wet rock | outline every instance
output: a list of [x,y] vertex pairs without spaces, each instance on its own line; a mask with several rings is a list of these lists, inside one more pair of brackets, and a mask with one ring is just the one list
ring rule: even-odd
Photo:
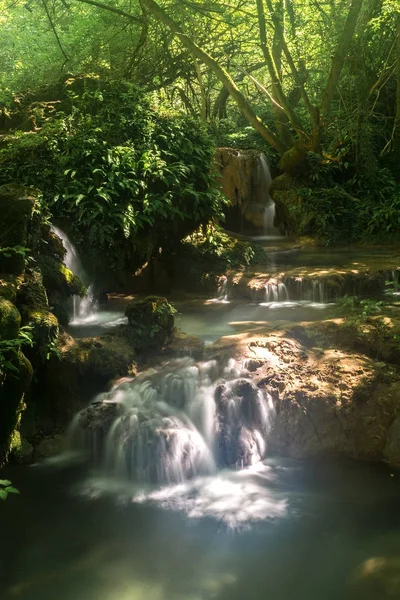
[[397,416],[390,427],[387,434],[387,441],[383,453],[383,458],[388,462],[393,465],[400,466],[400,417]]
[[227,229],[239,232],[250,228],[262,231],[264,226],[265,207],[269,199],[267,192],[271,181],[269,172],[263,168],[261,161],[262,152],[252,150],[239,150],[232,148],[218,148],[216,154],[216,163],[220,174],[223,192],[230,200],[230,207],[225,209]]
[[44,438],[39,444],[35,446],[34,450],[35,458],[37,459],[50,458],[59,454],[64,450],[65,442],[65,435],[57,434],[51,437]]
[[23,437],[21,435],[19,431],[14,431],[11,442],[10,453],[12,461],[18,464],[29,464],[32,460],[34,451],[34,447]]
[[256,463],[265,456],[266,450],[267,433],[269,428],[268,411],[266,407],[266,400],[262,392],[250,381],[243,379],[239,379],[232,382],[223,382],[216,386],[214,396],[216,403],[218,460],[221,465],[243,467]]

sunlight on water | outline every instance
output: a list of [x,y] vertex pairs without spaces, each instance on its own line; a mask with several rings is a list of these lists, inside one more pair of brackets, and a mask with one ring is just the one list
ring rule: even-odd
[[105,311],[97,311],[81,317],[75,317],[71,320],[69,324],[71,327],[78,326],[82,327],[87,326],[99,326],[107,328],[108,327],[113,327],[118,325],[127,324],[127,319],[122,312]]
[[117,479],[96,477],[86,482],[83,491],[83,495],[95,498],[110,494],[116,497],[121,503],[150,504],[168,510],[184,512],[190,519],[212,518],[234,530],[246,528],[255,522],[278,519],[286,516],[288,512],[288,499],[284,494],[269,487],[277,478],[275,471],[269,466],[260,463],[241,471],[222,471],[215,475],[196,478],[182,483],[156,488],[149,486],[137,486]]

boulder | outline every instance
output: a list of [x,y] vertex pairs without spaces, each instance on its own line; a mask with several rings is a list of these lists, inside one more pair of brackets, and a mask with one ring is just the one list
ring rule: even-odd
[[21,317],[16,307],[9,301],[0,297],[0,340],[11,340],[17,338],[20,327],[21,321]]
[[173,332],[175,308],[168,302],[166,298],[157,296],[149,296],[143,300],[134,301],[129,304],[126,309],[125,314],[128,319],[129,326],[132,332],[132,342],[137,349],[142,349],[158,347],[162,346],[171,340]]

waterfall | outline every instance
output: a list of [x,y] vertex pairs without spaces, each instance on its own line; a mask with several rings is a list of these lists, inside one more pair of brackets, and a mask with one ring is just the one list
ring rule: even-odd
[[81,298],[80,296],[74,295],[72,299],[72,317],[71,324],[78,323],[91,317],[97,309],[97,304],[94,293],[94,286],[90,284],[87,274],[84,269],[81,262],[77,251],[75,247],[69,239],[65,232],[58,228],[59,227],[52,226],[52,231],[62,240],[66,253],[64,260],[66,266],[76,275],[77,275],[87,288],[87,293],[85,297]]
[[84,451],[95,466],[103,468],[109,473],[134,481],[164,484],[179,483],[198,475],[214,473],[218,467],[233,467],[240,468],[257,463],[265,456],[273,412],[272,398],[255,386],[246,370],[232,359],[221,369],[216,361],[198,363],[186,358],[173,361],[157,372],[153,369],[133,380],[124,380],[105,394],[100,395],[74,418],[70,431],[70,449]]
[[283,302],[289,300],[289,294],[286,286],[283,282],[279,282],[274,280],[270,280],[265,286],[265,296],[264,303],[277,302]]
[[218,281],[217,296],[217,300],[224,303],[228,302],[228,278],[224,275],[223,275],[219,277]]
[[261,153],[259,158],[259,162],[261,174],[261,178],[263,185],[264,192],[266,200],[264,211],[264,216],[263,231],[264,235],[271,234],[275,235],[279,234],[278,229],[274,227],[275,205],[272,199],[269,194],[269,190],[270,186],[272,180],[268,163],[265,155]]

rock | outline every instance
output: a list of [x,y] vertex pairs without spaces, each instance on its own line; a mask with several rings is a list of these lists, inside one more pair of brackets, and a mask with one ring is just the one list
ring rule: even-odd
[[265,208],[269,200],[268,190],[271,180],[268,170],[264,170],[261,158],[263,154],[255,150],[239,150],[232,148],[218,148],[216,154],[216,162],[220,175],[223,193],[229,198],[231,206],[225,209],[227,229],[238,232],[248,229],[263,231],[264,226]]
[[43,439],[39,444],[35,446],[34,451],[35,457],[36,459],[45,458],[49,458],[59,454],[63,451],[65,444],[65,436],[59,434],[55,434],[57,435]]
[[34,450],[33,446],[23,437],[22,437],[20,433],[17,429],[13,434],[11,442],[10,453],[12,461],[18,464],[28,464],[32,461]]
[[0,297],[0,340],[12,340],[18,337],[18,333],[20,328],[21,321],[21,317],[17,309],[11,302]]
[[250,372],[254,372],[258,370],[264,363],[265,361],[257,359],[247,359],[245,362],[244,367]]
[[389,463],[393,465],[400,466],[400,417],[397,416],[390,427],[387,434],[387,441],[383,453],[383,458]]
[[221,466],[234,466],[241,467],[248,466],[257,462],[265,456],[267,446],[266,442],[268,429],[267,412],[265,405],[265,399],[259,389],[251,382],[245,379],[238,379],[231,382],[222,383],[216,387],[215,392],[216,410],[218,423],[217,436],[218,458]]
[[201,339],[193,335],[189,335],[176,328],[173,330],[173,336],[172,340],[165,349],[165,353],[178,357],[189,356],[197,360],[201,360],[203,356],[205,344]]
[[77,276],[56,258],[49,256],[38,258],[38,262],[43,278],[43,282],[52,303],[60,299],[65,299],[73,295],[85,296],[86,292],[86,288]]
[[393,600],[400,597],[400,579],[399,575],[400,567],[400,556],[374,556],[364,561],[357,570],[351,581],[350,593],[347,597],[351,600]]
[[171,340],[174,326],[174,315],[176,311],[174,307],[168,302],[166,298],[157,296],[149,296],[143,300],[136,301],[129,303],[124,314],[128,317],[129,326],[132,332],[132,341],[136,348],[143,349],[160,346],[164,345]]
[[19,350],[9,358],[15,370],[7,370],[0,389],[0,465],[3,463],[7,456],[9,449],[11,437],[18,423],[20,415],[24,407],[24,395],[28,388],[32,379],[33,371],[32,367],[28,359]]

